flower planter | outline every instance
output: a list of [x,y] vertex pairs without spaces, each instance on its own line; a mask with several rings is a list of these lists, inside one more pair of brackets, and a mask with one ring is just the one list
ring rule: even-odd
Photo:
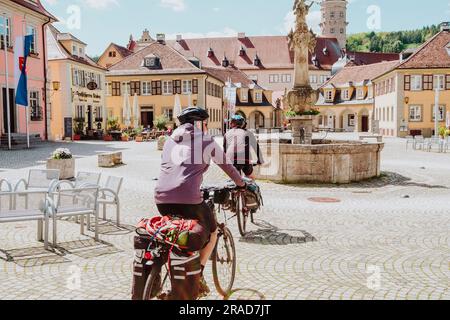
[[121,137],[121,141],[124,142],[129,142],[129,137]]
[[105,135],[103,138],[103,140],[109,142],[113,141],[113,137],[110,135]]
[[48,159],[47,162],[47,169],[52,170],[59,170],[60,172],[60,179],[63,180],[73,179],[75,176],[75,159],[73,158],[71,159]]
[[143,137],[141,136],[137,136],[139,137],[136,137],[135,141],[139,143],[143,142]]
[[81,135],[79,135],[75,134],[74,136],[73,134],[73,140],[76,141],[80,141],[81,139]]

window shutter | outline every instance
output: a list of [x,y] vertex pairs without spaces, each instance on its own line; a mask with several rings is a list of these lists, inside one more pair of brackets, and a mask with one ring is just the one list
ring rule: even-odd
[[193,87],[193,94],[198,94],[198,80],[196,79],[194,79],[192,83]]
[[406,91],[410,91],[411,89],[411,76],[409,75],[405,75],[404,80],[404,90]]
[[450,75],[446,75],[446,79],[445,82],[446,80],[446,84],[445,86],[446,90],[450,90]]

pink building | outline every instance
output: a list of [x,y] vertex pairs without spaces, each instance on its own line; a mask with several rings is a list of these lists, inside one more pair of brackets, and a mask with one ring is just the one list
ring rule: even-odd
[[44,29],[46,25],[57,20],[50,13],[46,11],[39,0],[0,0],[0,107],[0,133],[3,137],[3,144],[8,130],[6,83],[7,74],[6,69],[6,61],[8,61],[8,81],[10,101],[10,122],[11,132],[17,134],[26,134],[26,113],[24,107],[15,105],[16,82],[14,69],[16,57],[14,50],[16,37],[32,34],[34,38],[31,46],[31,53],[27,63],[28,79],[29,111],[29,134],[39,134],[43,140],[47,138],[47,126],[49,120],[47,116],[47,83],[46,74],[47,64],[45,34]]

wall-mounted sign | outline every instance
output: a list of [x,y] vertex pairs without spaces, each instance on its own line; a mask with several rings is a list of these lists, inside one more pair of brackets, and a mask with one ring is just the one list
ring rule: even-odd
[[97,83],[93,81],[92,81],[87,84],[87,88],[92,91],[97,89],[98,87]]

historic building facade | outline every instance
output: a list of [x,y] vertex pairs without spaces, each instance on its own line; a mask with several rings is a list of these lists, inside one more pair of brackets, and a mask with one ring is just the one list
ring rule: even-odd
[[402,61],[397,65],[373,80],[375,84],[375,108],[374,115],[376,120],[380,122],[380,133],[387,136],[423,135],[429,137],[434,134],[435,122],[435,101],[438,101],[439,109],[438,114],[439,126],[445,126],[450,114],[450,32],[448,25],[443,25],[443,30],[408,56],[404,55]]
[[[8,107],[10,112],[9,126],[12,133],[25,134],[27,121],[25,108],[15,104],[16,89],[15,72],[15,63],[18,57],[16,38],[28,35],[33,36],[27,64],[28,77],[29,111],[29,134],[39,134],[43,140],[47,137],[47,124],[49,123],[46,105],[47,101],[46,60],[46,42],[44,30],[46,25],[57,20],[42,6],[40,0],[0,0],[0,97],[0,136],[8,133],[8,120],[7,113]],[[6,68],[6,59],[8,63],[8,71],[9,107],[7,103]]]
[[74,135],[82,135],[93,138],[102,135],[106,128],[105,93],[105,70],[86,55],[86,44],[69,33],[62,33],[50,25],[47,29],[47,38],[49,67],[48,71],[51,91],[50,98],[51,121],[49,138],[53,140],[71,139]]
[[329,37],[337,39],[341,49],[345,49],[347,41],[347,28],[348,24],[347,19],[347,0],[323,0],[321,4],[321,21],[320,25],[322,37],[323,36]]
[[334,76],[324,85],[320,89],[319,98],[316,105],[321,113],[316,127],[324,129],[329,129],[333,131],[352,132],[369,132],[376,131],[377,124],[373,122],[374,103],[375,95],[373,81],[375,78],[398,65],[398,61],[393,61],[361,66],[349,66],[344,68]]

